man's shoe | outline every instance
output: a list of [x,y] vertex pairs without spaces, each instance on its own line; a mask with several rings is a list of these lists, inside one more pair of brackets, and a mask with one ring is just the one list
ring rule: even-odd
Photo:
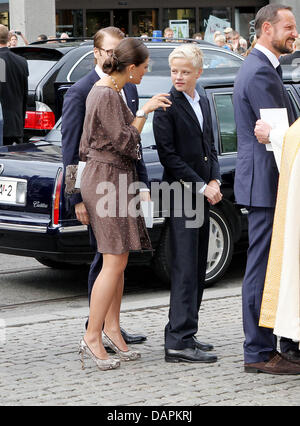
[[121,329],[121,333],[127,345],[128,344],[139,344],[144,342],[148,339],[147,338],[145,335],[136,335],[127,333],[122,327]]
[[282,356],[282,355],[277,352],[271,352],[270,360],[266,362],[262,362],[245,364],[244,367],[245,372],[250,373],[264,373],[278,375],[296,375],[300,374],[300,365],[289,361]]
[[194,336],[193,335],[194,344],[195,342],[195,347],[201,350],[206,352],[208,351],[212,351],[214,349],[213,345],[207,343],[201,342]]
[[209,354],[197,348],[186,348],[182,350],[165,349],[165,361],[175,363],[179,362],[200,363],[213,363],[217,361],[217,356]]

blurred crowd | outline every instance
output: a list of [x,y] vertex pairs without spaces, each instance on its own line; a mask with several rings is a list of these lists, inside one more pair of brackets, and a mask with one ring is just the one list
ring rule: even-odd
[[[16,31],[12,30],[10,31],[9,32],[9,38],[8,42],[7,47],[17,47],[19,44],[19,36],[23,41],[24,45],[29,45],[27,38],[23,35],[21,31]],[[53,43],[53,40],[55,40],[59,39],[63,41],[69,38],[69,35],[66,33],[62,33],[59,37],[53,36],[48,36],[44,34],[40,34],[37,38],[36,41],[46,41],[49,43]]]

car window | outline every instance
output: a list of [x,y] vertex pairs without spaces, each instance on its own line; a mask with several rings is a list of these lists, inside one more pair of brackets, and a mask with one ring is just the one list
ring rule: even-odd
[[234,111],[233,107],[232,94],[226,93],[214,94],[214,99],[216,111],[217,119],[219,124],[219,128],[221,145],[221,153],[231,153],[237,151],[237,138],[236,127],[234,117]]
[[207,49],[201,49],[203,50],[204,62],[203,67],[204,69],[211,68],[235,68],[240,67],[243,60],[243,59],[237,56],[231,54],[224,49],[224,52],[220,51],[221,50]]
[[[203,69],[210,68],[237,68],[241,66],[243,59],[228,52],[224,48],[224,52],[215,49],[201,48],[203,55]],[[168,76],[170,73],[168,63],[168,58],[173,49],[165,48],[150,48],[150,60],[148,72],[151,75]]]
[[58,61],[39,60],[41,59],[37,60],[27,60],[29,72],[28,83],[28,89],[31,90],[35,90],[37,85],[48,72],[56,63]]
[[[234,55],[224,49],[224,51],[214,49],[202,48],[202,50],[204,57],[204,68],[235,68],[240,67],[243,60],[243,58]],[[168,62],[168,57],[174,48],[173,46],[169,48],[159,47],[160,48],[151,47],[149,48],[150,54],[150,59],[148,71],[148,75],[155,76],[169,76],[170,72]],[[70,74],[69,81],[76,82],[95,67],[93,51],[79,60]]]
[[[141,135],[141,140],[143,148],[144,148],[155,145],[155,141],[153,131],[153,120],[154,112],[153,112],[149,114],[148,113],[148,117],[143,128]],[[139,98],[139,108],[141,108],[149,99],[150,98]]]
[[81,59],[74,68],[71,72],[70,77],[70,81],[75,82],[82,78],[83,77],[88,73],[95,67],[94,56],[93,52],[92,52],[82,58]]
[[170,71],[168,63],[168,58],[170,54],[173,50],[173,48],[151,48],[150,51],[150,58],[148,70],[148,74],[152,76],[168,76],[170,75]]

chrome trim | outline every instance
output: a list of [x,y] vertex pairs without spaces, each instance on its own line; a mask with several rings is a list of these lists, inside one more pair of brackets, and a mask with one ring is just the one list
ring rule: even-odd
[[42,233],[46,233],[47,231],[47,226],[26,225],[15,224],[0,222],[0,230],[22,231],[25,232]]
[[[81,232],[85,232],[88,230],[88,226],[86,225],[76,225],[72,226],[63,226],[57,229],[59,233],[64,233]],[[162,217],[159,218],[153,218],[153,225],[159,225],[164,223],[166,218]]]
[[77,225],[73,226],[65,227],[60,227],[58,230],[59,233],[63,233],[80,232],[86,232],[88,229],[87,225]]
[[248,215],[249,211],[245,208],[241,208],[240,210],[241,214],[246,215]]
[[165,217],[160,217],[158,218],[153,218],[153,225],[159,225],[164,223],[165,221]]

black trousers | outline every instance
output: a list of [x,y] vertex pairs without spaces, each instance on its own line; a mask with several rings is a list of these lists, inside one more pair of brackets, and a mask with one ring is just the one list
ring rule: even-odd
[[19,144],[23,143],[23,137],[3,137],[3,145],[12,145],[15,141],[15,143]]
[[169,321],[165,328],[165,349],[178,349],[193,348],[195,345],[193,339],[198,330],[198,316],[203,294],[207,263],[207,258],[209,238],[209,205],[206,200],[204,203],[204,224],[199,228],[186,228],[187,217],[174,217],[172,211],[169,219],[170,225],[170,240],[172,260],[171,269],[171,287],[170,300]]

